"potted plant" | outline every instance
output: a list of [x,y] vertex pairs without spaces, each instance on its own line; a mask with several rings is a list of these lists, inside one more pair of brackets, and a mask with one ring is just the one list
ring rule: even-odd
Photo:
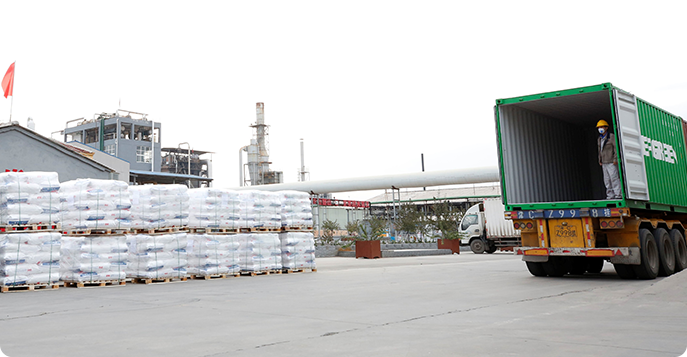
[[439,233],[437,241],[437,249],[450,249],[455,254],[460,254],[461,235],[458,229],[458,223],[462,215],[462,212],[451,205],[447,200],[438,204],[433,205],[432,209],[434,214],[432,227]]
[[386,226],[386,222],[384,219],[377,217],[370,217],[362,222],[358,227],[359,236],[357,238],[355,242],[356,246],[356,258],[369,258],[367,259],[382,258],[380,240],[383,236]]

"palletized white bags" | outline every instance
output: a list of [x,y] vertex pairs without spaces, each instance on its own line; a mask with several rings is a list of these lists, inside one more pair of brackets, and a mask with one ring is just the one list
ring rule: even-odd
[[125,182],[113,180],[83,179],[64,182],[61,186],[60,190],[61,206],[60,211],[63,230],[108,229],[130,229],[131,203],[128,190],[128,186]]
[[235,235],[219,234],[198,234],[188,233],[188,240],[187,252],[188,260],[188,275],[207,276],[225,274],[237,274],[240,270],[238,264],[238,250],[239,245]]
[[60,185],[57,172],[6,172],[0,174],[0,225],[29,225],[33,224],[46,225],[51,225],[59,222],[60,199],[59,195]]
[[189,219],[188,226],[194,228],[221,228],[232,229],[245,228],[249,227],[246,222],[245,209],[239,192],[225,189],[208,188],[188,189],[189,199]]
[[296,191],[277,191],[281,204],[281,225],[289,227],[312,227],[313,225],[312,207],[310,197],[308,193]]
[[57,232],[40,232],[36,233],[18,233],[0,234],[0,285],[7,286],[12,286],[28,284],[54,284],[60,280],[60,254],[61,234]]
[[145,185],[141,186],[129,186],[129,192],[131,199],[131,228],[136,229],[159,229],[171,227],[184,227],[188,225],[189,209],[189,198],[187,186],[182,185]]
[[125,280],[128,260],[128,249],[125,235],[101,235],[97,236],[62,236],[61,261],[61,280],[72,282],[87,282],[121,280]]
[[282,260],[279,236],[275,233],[250,233],[248,234],[237,234],[236,238],[239,244],[239,264],[241,271],[250,272],[256,272],[282,270]]
[[241,203],[245,208],[245,226],[249,228],[281,228],[281,215],[282,205],[278,194],[273,192],[252,190],[239,191]]
[[313,234],[308,232],[289,232],[287,233],[280,233],[282,264],[284,269],[290,269],[294,270],[305,269],[316,269],[314,238]]
[[183,278],[187,276],[188,259],[186,250],[187,246],[187,233],[183,233],[157,234],[150,235],[146,234],[127,235],[127,243],[129,250],[129,260],[127,266],[127,277],[150,279]]

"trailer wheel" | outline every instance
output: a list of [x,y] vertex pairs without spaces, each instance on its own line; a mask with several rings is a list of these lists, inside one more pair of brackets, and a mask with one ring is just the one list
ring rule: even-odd
[[474,239],[474,240],[470,242],[470,247],[473,253],[476,254],[483,254],[485,251],[485,246],[484,242],[480,239]]
[[653,234],[655,238],[658,250],[660,260],[658,276],[671,276],[675,271],[675,257],[674,248],[667,230],[660,228],[654,230]]
[[539,262],[526,262],[527,268],[530,273],[534,276],[539,277],[545,277],[548,275],[547,274],[543,266],[543,263]]
[[488,244],[488,248],[484,251],[489,254],[492,254],[497,251],[498,248],[497,248],[493,242],[491,242]]
[[621,264],[613,264],[615,270],[618,275],[621,279],[635,279],[637,276],[634,270],[631,265]]
[[600,274],[603,269],[604,263],[604,259],[602,258],[586,258],[587,262],[587,272],[593,274]]
[[687,269],[687,244],[684,237],[680,231],[676,229],[670,230],[670,237],[674,247],[675,257],[675,272],[679,272],[683,270]]
[[570,259],[570,268],[569,273],[573,275],[583,275],[587,270],[587,263],[586,258],[582,257],[574,257]]
[[658,249],[655,238],[648,229],[639,229],[640,247],[640,253],[641,261],[640,265],[632,265],[633,269],[638,278],[643,279],[654,279],[658,276],[660,261]]
[[553,277],[562,277],[567,273],[569,269],[568,265],[565,260],[561,257],[549,257],[549,261],[542,263],[545,270],[548,276]]

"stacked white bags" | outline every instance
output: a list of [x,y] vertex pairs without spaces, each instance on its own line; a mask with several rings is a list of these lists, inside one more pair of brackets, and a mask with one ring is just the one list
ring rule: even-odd
[[245,218],[246,216],[245,226],[249,228],[281,228],[281,217],[282,205],[279,194],[274,192],[262,191],[249,191],[240,191],[240,198],[245,209]]
[[61,280],[72,282],[87,282],[121,280],[125,280],[128,260],[126,236],[122,235],[102,235],[100,236],[83,236],[79,237],[63,236],[62,240],[61,261]]
[[22,233],[0,234],[0,286],[12,286],[28,284],[54,284],[60,280],[60,244],[61,234],[57,232],[41,232],[37,233]]
[[279,236],[275,233],[252,233],[250,234],[238,234],[235,236],[239,244],[239,264],[241,271],[250,272],[258,272],[280,270],[282,269],[282,261]]
[[310,197],[308,193],[296,191],[279,191],[278,194],[281,201],[281,225],[285,227],[312,227],[313,225],[312,207]]
[[188,244],[187,248],[188,262],[188,275],[207,276],[225,274],[237,274],[240,270],[238,264],[238,254],[237,250],[239,246],[236,235],[216,234],[188,234]]
[[170,234],[160,234],[150,235],[144,234],[128,235],[127,240],[129,259],[127,266],[127,277],[150,279],[183,278],[187,276],[187,255],[186,251],[187,243],[187,233],[174,233]]
[[230,229],[247,228],[244,222],[246,218],[242,206],[239,192],[225,189],[208,188],[188,189],[189,201],[189,219],[188,226],[192,228],[225,228]]
[[114,180],[80,179],[63,183],[60,189],[62,226],[63,230],[106,229],[130,229],[131,203],[129,196],[128,186],[125,182]]
[[315,254],[314,237],[312,233],[306,232],[290,232],[278,234],[281,242],[281,250],[282,264],[284,269],[300,270],[305,269],[316,269],[315,258]]
[[0,225],[29,225],[33,224],[46,225],[51,225],[59,222],[60,197],[58,193],[60,186],[57,173],[53,172],[6,172],[0,174]]
[[130,186],[128,189],[131,199],[131,228],[136,229],[159,229],[173,227],[184,227],[188,225],[189,205],[189,198],[187,186],[182,185],[145,185],[141,186]]

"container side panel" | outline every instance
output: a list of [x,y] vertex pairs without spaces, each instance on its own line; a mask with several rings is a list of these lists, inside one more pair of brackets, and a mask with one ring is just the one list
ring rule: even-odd
[[622,157],[626,194],[628,198],[638,200],[649,201],[649,193],[644,159],[642,151],[642,139],[635,96],[631,94],[616,89],[613,94],[616,106],[616,116],[619,132],[620,130],[619,140]]
[[638,98],[637,102],[642,138],[643,154],[645,163],[650,197],[650,202],[675,206],[687,206],[687,159],[683,123],[682,119]]
[[488,237],[493,238],[518,237],[521,231],[514,229],[513,222],[505,219],[505,208],[500,198],[484,199],[484,214],[486,223],[485,225]]

